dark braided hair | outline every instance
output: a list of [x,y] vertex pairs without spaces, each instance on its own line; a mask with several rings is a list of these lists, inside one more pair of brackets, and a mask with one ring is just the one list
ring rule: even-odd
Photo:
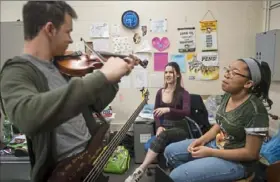
[[[259,84],[254,86],[253,87],[250,92],[254,94],[263,101],[270,110],[272,105],[273,105],[273,101],[269,98],[269,92],[271,81],[271,70],[267,62],[262,61],[260,62],[253,58],[250,59],[252,59],[256,62],[260,70],[261,74],[261,80]],[[249,69],[248,68],[249,74],[249,78],[252,79],[251,73]],[[241,60],[241,61],[245,62],[242,60]]]

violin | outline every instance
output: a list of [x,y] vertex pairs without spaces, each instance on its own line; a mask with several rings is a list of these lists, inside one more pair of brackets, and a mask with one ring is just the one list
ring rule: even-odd
[[[84,54],[80,51],[67,51],[66,50],[65,55],[60,56],[56,56],[53,61],[60,71],[62,73],[68,76],[76,77],[80,77],[84,76],[89,73],[93,72],[93,70],[100,69],[104,64],[110,57],[118,57],[125,60],[125,58],[131,57],[127,55],[116,54],[104,51],[96,51],[88,46],[84,40],[85,39],[81,38],[81,41],[83,41],[86,47],[90,50],[92,54],[90,55]],[[148,60],[142,60],[137,57],[133,55],[133,59],[135,59],[138,64],[144,68],[146,68],[148,64]]]

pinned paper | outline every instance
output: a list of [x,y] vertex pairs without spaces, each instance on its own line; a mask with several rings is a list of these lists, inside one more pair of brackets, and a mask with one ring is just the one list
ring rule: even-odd
[[167,19],[163,19],[155,20],[150,19],[150,31],[156,33],[160,33],[167,32]]
[[215,20],[211,21],[200,21],[201,38],[202,44],[202,51],[216,51],[218,50],[217,39],[217,21]]
[[97,38],[108,38],[109,36],[109,27],[108,23],[93,23],[90,27],[90,37]]
[[147,33],[147,26],[141,26],[142,36],[144,37]]
[[165,67],[168,62],[168,53],[154,53],[154,71],[164,71],[165,69]]
[[135,33],[133,37],[133,41],[135,44],[139,44],[141,41],[141,37],[139,33]]
[[166,37],[158,38],[160,37],[155,37],[152,39],[152,43],[153,47],[159,51],[163,51],[167,49],[170,45],[169,39]]
[[110,47],[109,45],[110,45],[109,39],[95,39],[94,38],[93,43],[94,50],[99,51],[108,51]]
[[186,71],[186,66],[185,61],[186,63],[186,58],[184,54],[172,54],[170,58],[170,61],[168,62],[175,62],[179,65],[180,69],[181,72],[185,73]]
[[114,37],[112,41],[113,41],[113,45],[114,53],[125,54],[131,54],[132,52],[132,41],[130,41],[128,37]]
[[180,37],[178,41],[178,52],[180,53],[191,52],[195,52],[196,50],[196,32],[195,27],[186,27],[182,28],[178,28],[179,35]]
[[151,46],[149,44],[148,40],[145,40],[141,41],[141,42],[138,47],[137,47],[135,52],[138,53],[143,53],[147,52],[147,53],[151,52]]
[[219,77],[219,66],[218,53],[214,52],[202,52],[197,55],[195,54],[192,55],[193,56],[192,59],[190,54],[188,61],[188,71],[189,79],[192,80],[217,80]]
[[111,36],[114,37],[119,37],[120,35],[120,25],[118,24],[115,24],[111,25]]

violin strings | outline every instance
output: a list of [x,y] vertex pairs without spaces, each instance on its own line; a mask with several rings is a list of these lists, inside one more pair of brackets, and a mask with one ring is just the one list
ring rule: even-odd
[[[111,152],[115,147],[116,146],[112,146],[112,144],[118,144],[123,135],[127,134],[122,131],[130,128],[126,128],[131,126],[129,126],[131,122],[132,120],[133,122],[132,117],[135,117],[136,111],[131,117],[127,123],[125,125],[120,131],[119,134],[120,134],[119,138],[118,136],[114,138],[115,140],[112,140],[111,145],[111,146],[108,147],[108,150],[105,151],[105,156],[108,157],[110,156],[110,153],[107,152]],[[97,178],[95,177],[99,177],[100,170],[103,170],[103,168],[99,168],[96,172],[95,167],[94,168],[88,176],[90,176],[89,179],[90,177],[89,181],[92,181],[90,180]],[[101,160],[101,161],[99,160],[95,165],[96,166],[103,165],[105,165],[103,164],[107,162],[107,160]],[[138,108],[137,110],[139,110],[140,106],[141,108],[143,104],[142,102],[141,104]],[[118,141],[116,143],[115,139],[116,140]],[[96,174],[91,174],[91,173],[95,173]],[[99,164],[100,163],[102,164]]]
[[[104,151],[105,157],[109,157],[109,153],[107,152],[111,152],[113,148],[114,148],[116,147],[112,145],[115,144],[116,144],[120,142],[120,140],[119,140],[123,135],[124,134],[122,130],[127,128],[129,125],[128,123],[132,122],[130,121],[125,124],[125,125],[119,133],[120,136],[117,135],[114,139],[113,137],[112,143],[111,141],[108,148],[105,152]],[[100,170],[103,170],[103,168],[101,167],[96,171],[94,166],[92,170],[87,177],[91,179],[88,180],[91,181],[91,180],[97,178],[95,177],[99,177]],[[96,162],[95,166],[98,166],[102,164],[103,166],[104,162],[104,161],[107,162],[107,160],[102,160],[100,161],[100,160]],[[131,116],[133,117],[135,114],[135,113]],[[88,178],[84,179],[87,180],[87,179]],[[102,163],[100,164],[98,163]],[[116,140],[118,141],[115,141]]]
[[[122,128],[118,133],[112,140],[109,144],[108,146],[109,146],[107,150],[104,152],[104,156],[106,157],[110,157],[111,153],[114,148],[115,151],[115,145],[119,144],[120,141],[125,134],[126,136],[126,132],[123,132],[123,130],[129,129],[130,126],[132,122],[135,122],[131,119],[137,114],[137,115],[140,113],[134,112],[128,121]],[[102,166],[107,163],[107,160],[98,160],[91,171],[90,172],[84,180],[84,182],[86,181],[90,181],[89,182],[99,177],[100,173],[103,169],[103,167]],[[142,110],[143,106],[146,102],[146,99],[145,99],[136,110],[140,110],[139,112]],[[95,169],[98,168],[97,170]],[[119,133],[119,137],[118,135]],[[98,159],[100,159],[99,157]],[[95,167],[96,166],[98,167]]]

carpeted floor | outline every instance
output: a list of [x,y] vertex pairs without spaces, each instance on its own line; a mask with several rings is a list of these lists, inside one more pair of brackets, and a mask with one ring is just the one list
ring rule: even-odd
[[[19,164],[12,164],[8,163],[4,165],[1,165],[0,163],[0,181],[3,182],[29,182],[28,177],[29,171],[29,167],[31,167],[27,164],[23,164],[17,163]],[[109,182],[124,182],[124,181],[129,175],[133,173],[133,172],[139,165],[140,164],[135,164],[133,158],[132,158],[130,162],[129,170],[124,174],[120,175],[114,174],[106,174],[106,173],[103,175],[109,176]],[[145,175],[139,182],[153,182],[156,180],[155,179],[154,175],[150,176]],[[16,170],[16,176],[15,173],[14,173]]]
[[[130,167],[128,171],[124,174],[120,175],[112,174],[105,174],[106,176],[108,175],[109,177],[109,182],[124,182],[124,181],[129,175],[133,173],[133,172],[139,165],[134,163],[134,162],[133,158],[130,163]],[[155,179],[154,175],[150,176],[148,176],[145,174],[141,180],[138,182],[154,182],[155,180]]]

